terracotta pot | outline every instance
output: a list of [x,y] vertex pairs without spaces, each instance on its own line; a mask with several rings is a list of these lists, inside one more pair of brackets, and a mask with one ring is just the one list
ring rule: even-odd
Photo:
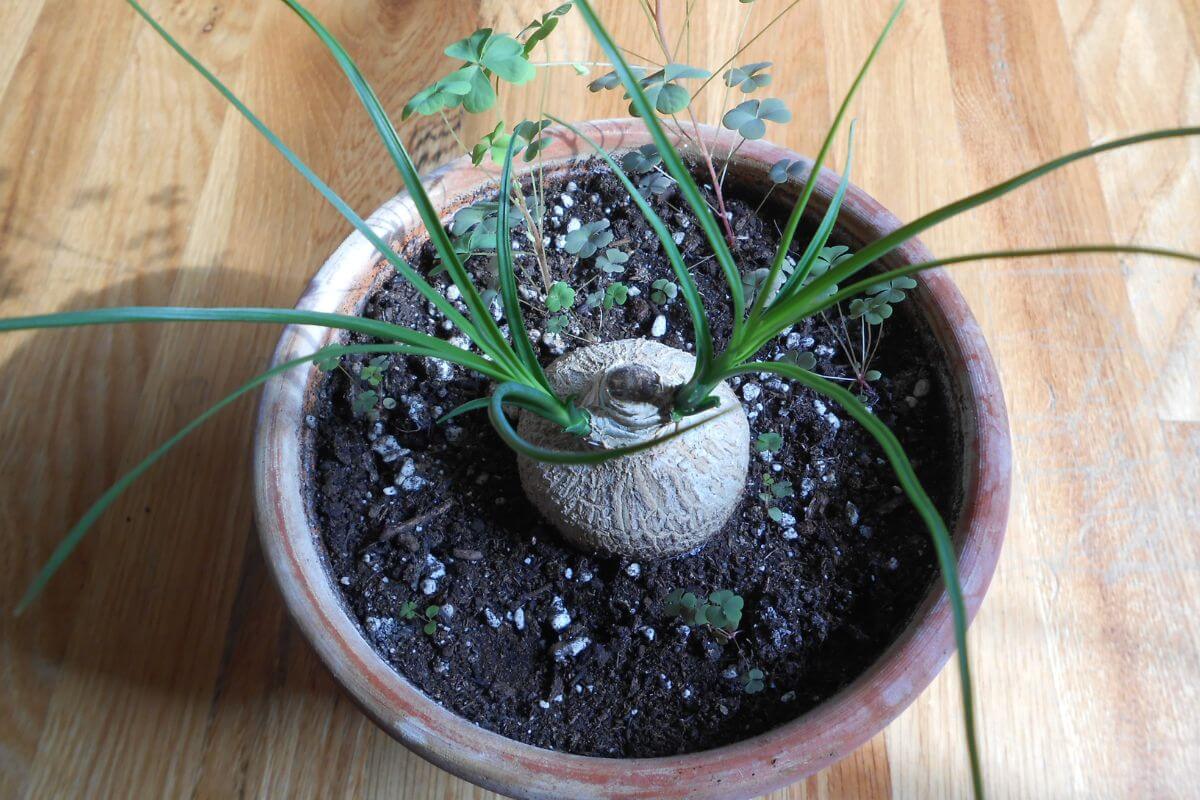
[[[676,757],[621,759],[576,756],[533,747],[485,730],[430,700],[377,655],[342,601],[326,567],[303,487],[311,472],[304,420],[321,375],[314,367],[297,369],[270,382],[262,398],[255,440],[257,516],[262,546],[293,618],[338,681],[363,710],[388,733],[431,762],[473,783],[521,798],[746,798],[781,787],[833,764],[883,729],[925,688],[952,655],[954,644],[948,599],[938,582],[908,627],[877,662],[847,688],[804,715],[767,733],[721,748]],[[1005,529],[1010,486],[1010,444],[1004,403],[994,365],[975,320],[947,274],[924,272],[913,295],[947,356],[946,371],[963,430],[962,514],[956,532],[961,577],[970,613],[977,611],[993,573]],[[302,309],[358,313],[383,270],[391,271],[357,232],[324,264],[297,305]],[[496,177],[461,158],[432,173],[425,183],[444,220]],[[840,236],[864,243],[899,227],[897,219],[861,190],[850,186],[840,217]],[[796,153],[764,142],[749,142],[739,150],[730,175],[739,185],[768,185],[767,171],[779,158],[800,158]],[[424,231],[406,194],[385,203],[369,220],[376,231],[401,246]],[[635,147],[650,141],[639,121],[611,120],[584,124],[581,128],[609,151]],[[274,354],[275,363],[307,354],[340,338],[335,332],[313,327],[287,327]],[[568,132],[552,128],[553,143],[544,154],[556,171],[589,154],[588,146]],[[921,242],[911,241],[886,259],[890,266],[930,259]],[[824,172],[814,195],[814,214],[823,211],[836,187],[836,175]],[[775,197],[785,202],[799,191],[796,184],[777,188]],[[707,129],[703,135],[718,141],[728,133]]]

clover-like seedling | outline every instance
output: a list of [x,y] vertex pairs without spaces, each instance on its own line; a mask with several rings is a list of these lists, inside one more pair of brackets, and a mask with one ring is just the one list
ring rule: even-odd
[[544,119],[536,122],[527,120],[517,124],[511,134],[506,131],[504,121],[500,122],[473,147],[471,155],[473,165],[480,165],[487,156],[496,164],[503,164],[505,156],[511,140],[515,138],[514,155],[521,155],[526,162],[531,162],[548,142],[548,138],[539,135],[550,124],[549,120]]
[[853,300],[848,308],[851,318],[863,318],[869,325],[879,325],[893,314],[893,305],[906,299],[906,291],[916,287],[916,281],[909,277],[903,276],[867,288],[868,297]]
[[761,692],[765,687],[764,679],[766,674],[760,669],[756,668],[752,668],[741,676],[741,681],[744,692],[748,694],[755,694]]
[[446,56],[457,58],[490,72],[503,80],[516,84],[526,83],[534,77],[536,71],[525,56],[523,45],[508,34],[498,34],[489,29],[480,29],[468,37],[452,44],[445,49]]
[[782,447],[783,441],[782,436],[776,432],[766,432],[759,435],[755,443],[755,451],[760,452],[774,453]]
[[545,328],[548,333],[555,334],[562,332],[568,328],[570,321],[569,315],[565,313],[560,314],[548,317]]
[[662,163],[662,157],[656,145],[651,143],[641,146],[624,154],[621,158],[621,166],[627,173],[642,174],[651,172]]
[[527,57],[540,41],[544,40],[557,26],[560,17],[568,13],[572,7],[572,3],[563,3],[554,9],[541,15],[539,19],[534,20],[517,34],[518,38],[524,36],[524,53]]
[[740,67],[734,67],[724,73],[723,78],[726,85],[731,88],[738,87],[742,92],[747,94],[770,84],[772,80],[772,76],[764,71],[774,62],[766,61],[753,63]]
[[762,138],[766,133],[766,121],[785,123],[791,120],[791,114],[781,100],[774,98],[759,100],[755,99],[745,101],[726,113],[722,119],[722,125],[729,130],[734,130],[745,139],[754,140]]
[[[452,219],[449,229],[453,237],[456,251],[463,253],[495,250],[499,208],[498,201],[481,201],[458,210]],[[515,209],[511,209],[509,215],[509,227],[513,228],[521,223]]]
[[794,495],[794,490],[791,480],[786,480],[776,481],[769,473],[763,477],[763,484],[767,491],[758,493],[759,499],[765,502],[770,502],[775,499],[783,499]]
[[546,304],[547,310],[552,313],[570,310],[574,305],[576,297],[576,292],[570,285],[562,281],[557,281],[551,286],[547,295]]
[[[712,74],[706,70],[684,64],[673,63],[642,78],[640,82],[647,98],[657,112],[667,115],[676,114],[686,109],[691,99],[691,93],[678,83],[679,80],[707,78]],[[639,116],[636,108],[631,103],[629,112],[634,116]]]
[[360,378],[372,387],[377,387],[383,382],[383,370],[388,361],[388,356],[382,355],[371,359],[367,365],[363,367],[360,374]]
[[425,610],[424,614],[426,621],[423,627],[424,632],[428,635],[435,634],[437,627],[436,618],[440,612],[440,607],[436,605],[430,605]]
[[656,171],[644,174],[638,179],[637,184],[638,189],[644,196],[652,194],[657,195],[664,195],[670,191],[675,185],[674,179],[667,175]]
[[494,33],[491,29],[480,29],[468,37],[452,44],[444,50],[447,55],[465,62],[463,66],[417,93],[403,109],[402,120],[413,114],[432,115],[460,105],[472,114],[494,107],[497,97],[492,78],[500,79],[516,85],[527,83],[536,75],[536,69],[528,60],[525,45],[507,34]]
[[581,259],[586,259],[591,257],[599,250],[613,241],[614,236],[610,229],[610,222],[606,219],[603,219],[587,223],[567,234],[564,247],[567,252],[577,256]]
[[503,162],[511,137],[505,130],[504,122],[500,121],[492,131],[484,135],[481,139],[473,148],[471,154],[472,164],[477,166],[483,162],[484,158],[490,156],[493,162],[499,164]]
[[773,164],[768,173],[770,180],[775,184],[785,184],[789,179],[796,180],[802,179],[806,172],[807,165],[803,160],[783,158]]
[[419,91],[403,108],[402,119],[406,119],[414,113],[421,115],[432,115],[444,110],[456,107],[464,102],[464,98],[472,92],[472,70],[462,69],[440,79],[433,84]]
[[[527,120],[520,122],[514,127],[513,134],[519,141],[518,150],[522,155],[524,162],[531,162],[550,142],[549,138],[540,134],[552,124],[547,118],[535,121]],[[503,155],[498,163],[503,163]]]
[[672,281],[665,279],[657,279],[651,285],[652,290],[650,296],[651,301],[659,305],[665,305],[672,300],[678,295],[678,285]]
[[378,393],[373,390],[364,390],[357,393],[354,398],[352,405],[353,410],[355,414],[360,415],[368,414],[374,410],[380,399]]
[[[761,267],[741,273],[741,280],[743,291],[749,301],[753,301],[757,296],[759,292],[763,291],[771,271],[769,267]],[[781,265],[781,272],[771,289],[770,295],[772,299],[793,273],[796,265],[795,260],[790,256],[786,256]],[[807,285],[810,280],[805,280],[803,285]]]
[[623,282],[614,282],[605,288],[602,304],[603,308],[610,311],[615,305],[624,305],[628,299],[629,293],[628,287]]
[[740,623],[744,602],[743,598],[732,591],[727,589],[713,592],[709,596],[705,612],[706,619],[709,624],[728,633],[734,632]]
[[406,620],[410,620],[416,617],[416,604],[411,601],[404,601],[399,609],[398,616]]
[[793,364],[802,369],[812,371],[816,366],[816,356],[811,351],[789,351],[779,358],[779,361]]
[[880,325],[893,314],[893,308],[884,295],[877,295],[862,299],[854,299],[849,306],[849,317],[856,319],[860,317],[870,325]]
[[[602,75],[589,83],[587,89],[592,93],[614,89],[622,85],[621,78],[614,69]],[[644,67],[632,66],[629,69],[635,80],[640,80],[645,77],[647,71]]]
[[667,596],[666,609],[668,614],[682,618],[687,624],[710,627],[722,640],[732,639],[741,620],[744,606],[743,598],[730,590],[718,590],[711,593],[705,603],[695,593],[681,589],[675,589]]
[[675,589],[668,595],[666,609],[668,614],[687,618],[694,614],[699,604],[699,600],[695,594],[681,589]]
[[612,248],[607,248],[605,252],[596,256],[596,264],[598,268],[610,276],[623,273],[625,270],[625,265],[629,260],[630,256],[618,249]]

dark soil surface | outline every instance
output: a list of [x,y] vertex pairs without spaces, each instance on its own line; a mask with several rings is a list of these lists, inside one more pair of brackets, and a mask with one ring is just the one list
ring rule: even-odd
[[[544,748],[601,756],[658,756],[708,749],[766,731],[806,711],[860,675],[898,635],[932,585],[935,559],[923,525],[902,495],[877,445],[846,415],[809,392],[763,374],[737,382],[755,436],[772,431],[783,436],[781,450],[753,455],[745,499],[724,530],[700,551],[653,564],[598,557],[568,547],[540,517],[522,493],[513,456],[479,411],[438,427],[435,417],[488,391],[487,383],[459,368],[397,356],[387,361],[378,394],[391,407],[360,414],[353,402],[368,387],[360,377],[368,358],[348,358],[326,380],[311,418],[312,512],[323,535],[331,577],[377,650],[416,686],[448,708],[490,730]],[[566,181],[551,181],[547,229],[552,275],[580,289],[572,329],[539,340],[544,363],[585,341],[649,336],[660,312],[667,321],[664,343],[690,350],[690,323],[679,299],[663,308],[649,301],[651,281],[672,274],[651,232],[608,171],[595,164]],[[940,356],[904,302],[890,321],[873,366],[884,374],[864,394],[875,413],[896,431],[942,512],[954,516],[960,448],[938,371]],[[582,297],[611,280],[590,260],[580,262],[555,245],[570,224],[609,218],[618,245],[632,256],[621,280],[641,291],[621,308],[587,310]],[[724,281],[692,216],[671,196],[654,200],[693,269],[720,340],[730,328]],[[742,622],[732,640],[668,614],[666,598],[676,588],[701,595],[727,588],[745,598]],[[732,202],[739,265],[768,265],[778,236],[777,221],[753,199]],[[848,375],[847,360],[826,321],[808,320],[769,345],[759,358],[776,359],[789,349],[812,351],[823,375]],[[411,288],[395,277],[379,286],[365,314],[451,337]],[[517,263],[530,327],[545,331],[544,292],[524,235]],[[795,495],[777,500],[774,520],[760,496],[766,477],[791,481]],[[427,244],[408,255],[425,272],[435,263]],[[762,670],[763,690],[748,692],[744,678],[751,669]],[[469,265],[483,279],[488,259],[476,256]],[[424,623],[430,605],[440,606],[435,626]]]

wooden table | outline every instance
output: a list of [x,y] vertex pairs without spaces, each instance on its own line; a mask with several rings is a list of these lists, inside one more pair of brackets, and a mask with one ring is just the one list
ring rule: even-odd
[[[1005,383],[1015,443],[1015,493],[1007,544],[992,591],[972,631],[988,785],[996,797],[1187,797],[1200,791],[1200,349],[1200,273],[1155,259],[1091,257],[966,266],[955,274],[986,331]],[[194,437],[117,505],[27,616],[0,616],[0,797],[207,796],[468,798],[488,796],[411,755],[356,712],[288,621],[254,539],[249,474],[253,403],[245,401]],[[120,1],[14,0],[0,5],[0,307],[3,315],[124,304],[289,305],[349,227]],[[1055,155],[1128,132],[1200,121],[1200,3],[1186,0],[913,0],[860,95],[856,181],[906,219]],[[9,609],[59,537],[98,493],[156,443],[263,365],[278,331],[268,327],[205,325],[6,335],[0,342],[0,605]],[[150,8],[364,214],[398,190],[398,181],[334,64],[293,15],[273,1],[159,2]],[[1074,166],[926,236],[937,253],[1082,242],[1142,242],[1200,251],[1200,140],[1149,145]],[[345,40],[392,109],[449,66],[439,47],[481,26],[516,30],[551,0],[313,0],[314,9]],[[814,153],[839,99],[889,10],[883,0],[805,0],[743,59],[777,61],[772,92],[794,108],[796,121],[771,135],[803,152]],[[967,790],[956,680],[948,671],[895,724],[842,763],[774,797],[961,797]],[[730,0],[697,0],[691,35],[691,62],[716,66],[732,51],[744,7]],[[552,70],[551,108],[569,119],[622,114],[617,94],[589,95],[569,70]],[[645,18],[634,0],[597,3],[621,40],[640,53],[654,48]],[[426,169],[456,154],[457,145],[435,117],[402,129]],[[600,56],[573,14],[550,41],[553,58],[594,59]],[[538,87],[501,100],[510,120],[537,112]],[[785,6],[782,0],[758,0],[751,32]],[[467,143],[492,124],[453,117]],[[719,117],[715,92],[701,116]],[[676,31],[683,2],[668,2]]]

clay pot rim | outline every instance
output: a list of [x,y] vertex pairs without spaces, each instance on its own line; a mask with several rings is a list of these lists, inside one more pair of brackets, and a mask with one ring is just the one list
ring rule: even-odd
[[[622,759],[572,755],[531,746],[479,727],[428,698],[377,655],[345,607],[325,563],[303,491],[306,470],[304,417],[320,372],[307,366],[276,377],[264,388],[255,433],[255,486],[258,529],[265,556],[293,619],[349,696],[385,731],[431,762],[478,785],[518,797],[726,798],[762,794],[813,774],[852,752],[898,716],[934,678],[955,650],[948,598],[938,583],[921,605],[909,626],[873,665],[842,691],[799,717],[765,733],[726,746],[680,756]],[[1005,406],[996,370],[978,326],[957,289],[943,270],[921,273],[914,296],[948,357],[948,374],[962,400],[964,494],[956,538],[959,571],[969,612],[973,617],[987,589],[999,555],[1008,512],[1011,450]],[[356,313],[383,268],[371,245],[356,231],[344,241],[312,280],[296,308]],[[464,156],[429,174],[424,183],[436,206],[450,214],[495,178],[495,171],[472,167]],[[900,226],[898,220],[866,193],[851,184],[840,215],[839,230],[853,239],[867,242]],[[404,192],[382,205],[367,221],[378,234],[400,244],[423,230]],[[730,170],[740,181],[765,183],[769,167],[782,158],[811,160],[761,140],[742,145]],[[633,148],[650,141],[640,120],[620,119],[581,123],[578,127],[609,151]],[[273,357],[274,364],[309,353],[337,339],[333,331],[306,325],[285,328]],[[546,130],[552,141],[543,153],[547,165],[565,166],[592,150],[568,131],[557,127]],[[913,239],[888,257],[887,264],[915,263],[932,257],[923,244]],[[822,211],[836,188],[838,176],[824,170],[812,199],[813,210]],[[705,139],[729,146],[731,133],[703,127]],[[791,183],[776,190],[784,199],[799,189]]]

